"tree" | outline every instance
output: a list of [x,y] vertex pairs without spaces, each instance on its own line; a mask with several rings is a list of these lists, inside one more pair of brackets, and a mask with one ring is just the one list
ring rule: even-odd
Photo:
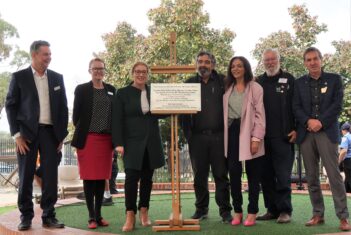
[[146,49],[144,43],[145,37],[142,35],[138,35],[135,29],[133,29],[131,25],[125,22],[123,22],[118,24],[114,32],[103,35],[103,39],[105,43],[106,51],[99,54],[105,61],[108,72],[106,76],[106,81],[110,83],[114,84],[120,87],[127,85],[129,80],[130,69],[133,63],[138,60],[143,60],[143,50]]
[[317,41],[317,36],[321,33],[327,31],[327,26],[324,24],[320,24],[317,22],[318,16],[310,16],[308,10],[304,4],[302,5],[294,5],[287,10],[293,21],[292,26],[295,34],[293,35],[286,31],[281,31],[271,34],[265,38],[260,38],[259,43],[257,43],[253,52],[253,56],[258,62],[257,68],[255,73],[260,75],[263,71],[263,64],[261,60],[263,51],[267,48],[279,48],[281,59],[281,67],[298,77],[305,73],[305,69],[303,65],[302,56],[305,49],[310,46],[314,45]]
[[[209,21],[209,17],[208,13],[203,12],[203,0],[162,0],[159,8],[151,9],[148,13],[148,17],[151,23],[149,30],[150,35],[147,37],[137,33],[135,29],[129,24],[125,22],[119,23],[114,32],[103,35],[103,39],[107,50],[99,55],[105,59],[108,71],[107,80],[119,87],[129,83],[130,68],[137,60],[141,60],[151,65],[168,65],[170,60],[169,37],[169,33],[173,31],[177,32],[177,62],[180,64],[194,64],[195,60],[195,56],[199,51],[204,50],[210,51],[217,56],[217,69],[222,72],[226,72],[227,63],[234,53],[231,44],[236,34],[228,29],[220,30],[213,29],[208,27]],[[160,80],[167,76],[153,76],[151,80]],[[180,76],[178,80],[183,80],[185,76]]]
[[8,85],[11,78],[11,73],[7,72],[2,72],[4,73],[0,73],[0,115],[3,108],[4,108],[5,100],[8,88]]
[[195,63],[195,56],[199,51],[204,50],[210,51],[217,56],[217,69],[222,72],[226,71],[228,61],[233,56],[234,52],[231,46],[231,43],[235,37],[235,33],[228,29],[222,31],[214,29],[208,27],[209,21],[209,14],[203,11],[203,0],[178,0],[174,1],[168,0],[163,0],[158,8],[150,10],[148,14],[149,19],[152,23],[149,29],[150,35],[147,39],[149,47],[147,52],[147,56],[152,64],[158,64],[165,65],[169,64],[170,55],[168,38],[170,32],[175,31],[177,34],[177,62],[180,64],[191,64]]
[[332,72],[338,73],[342,75],[344,79],[343,80],[345,86],[344,95],[344,101],[343,110],[340,118],[340,122],[351,121],[351,63],[351,41],[346,41],[340,40],[342,41],[333,41],[332,44],[335,47],[336,51],[334,54],[328,54],[324,55],[324,59],[325,69]]
[[317,23],[318,16],[310,16],[308,10],[304,4],[302,5],[294,5],[288,9],[289,13],[293,20],[293,24],[292,25],[295,32],[295,41],[296,47],[300,49],[304,49],[313,45],[317,42],[317,36],[321,33],[327,31],[327,27],[324,23],[320,24]]
[[301,57],[302,53],[299,49],[295,47],[294,42],[294,38],[289,32],[285,31],[279,31],[269,35],[267,38],[260,38],[260,42],[256,46],[252,54],[258,62],[256,69],[255,74],[260,74],[264,72],[262,57],[263,51],[267,48],[279,48],[281,59],[281,67],[287,71],[293,74],[303,74],[305,71]]
[[346,41],[342,40],[340,41],[333,41],[332,44],[335,48],[336,52],[333,54],[328,54],[324,55],[324,62],[325,68],[329,70],[330,71],[338,73],[342,75],[346,79],[345,82],[348,83],[350,82],[351,74],[351,41]]
[[[203,0],[161,0],[160,6],[154,9],[149,10],[148,17],[151,24],[149,27],[150,36],[144,36],[140,34],[129,24],[125,22],[119,23],[114,32],[103,35],[103,39],[107,50],[98,54],[105,60],[108,71],[107,77],[107,81],[119,87],[123,86],[130,83],[130,71],[131,67],[136,61],[141,60],[150,65],[169,65],[170,61],[169,34],[173,31],[177,33],[177,64],[194,64],[196,54],[202,50],[210,51],[217,56],[217,65],[216,69],[223,73],[226,73],[227,64],[234,53],[231,43],[235,37],[235,33],[228,29],[220,30],[209,28],[209,14],[203,11]],[[160,122],[161,124],[161,133],[163,140],[170,141],[169,129],[170,127],[168,120],[164,120]],[[167,75],[153,76],[149,80],[161,82],[167,80]],[[183,81],[187,76],[181,75],[177,77],[177,81]],[[180,138],[180,142],[184,143],[184,138]]]
[[16,50],[13,55],[13,57],[10,63],[10,66],[12,66],[16,67],[16,70],[18,70],[29,64],[31,59],[29,53],[23,50],[22,50],[17,46],[16,45]]
[[[11,45],[6,43],[6,39],[14,37],[19,37],[19,35],[16,28],[1,18],[0,14],[0,63],[2,63],[11,56],[11,52],[15,49],[11,63],[10,61],[10,66],[16,66],[17,70],[29,62],[30,58],[28,53],[20,49],[16,46]],[[0,115],[4,105],[8,87],[11,76],[10,72],[4,72],[0,74]]]
[[13,48],[11,45],[6,43],[6,39],[14,37],[19,37],[18,33],[16,28],[4,20],[2,19],[0,14],[0,62],[9,57],[11,52]]
[[[327,31],[327,26],[324,24],[320,24],[317,22],[318,16],[313,17],[309,15],[308,10],[305,5],[295,5],[288,9],[290,15],[293,21],[292,26],[294,30],[294,35],[293,35],[286,31],[281,31],[272,33],[268,37],[260,39],[259,43],[257,43],[253,52],[253,56],[259,61],[256,70],[256,74],[260,74],[263,73],[263,64],[261,59],[264,49],[269,48],[279,48],[281,56],[281,67],[291,73],[298,77],[306,73],[302,60],[303,53],[306,48],[314,45],[317,41],[317,36],[321,33]],[[343,81],[345,85],[344,108],[340,117],[340,121],[351,121],[351,86],[350,82],[351,74],[351,41],[333,41],[332,44],[335,48],[336,52],[333,54],[327,54],[323,55],[324,70],[337,73],[343,75]]]

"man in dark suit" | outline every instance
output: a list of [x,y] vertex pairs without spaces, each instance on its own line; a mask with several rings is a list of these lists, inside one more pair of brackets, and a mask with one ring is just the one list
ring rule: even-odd
[[325,209],[319,179],[319,164],[320,158],[327,173],[329,179],[337,217],[341,220],[339,228],[344,231],[351,230],[348,220],[349,215],[345,190],[338,166],[338,143],[340,142],[338,118],[342,109],[343,97],[343,89],[341,76],[337,74],[329,73],[322,71],[322,54],[317,48],[311,47],[304,52],[304,64],[309,73],[296,80],[294,88],[293,109],[297,123],[297,143],[300,147],[305,167],[310,197],[313,209],[313,217],[304,225],[312,226],[324,223],[324,211]]
[[57,200],[57,163],[62,146],[63,141],[67,134],[68,112],[63,76],[51,70],[47,69],[51,59],[50,43],[43,41],[34,41],[30,48],[32,62],[29,68],[13,73],[6,99],[6,111],[11,133],[16,143],[16,147],[19,171],[19,180],[18,207],[21,213],[21,222],[18,226],[18,230],[28,230],[31,226],[31,222],[34,215],[32,196],[33,189],[32,184],[35,170],[38,150],[39,151],[42,174],[42,191],[41,208],[43,209],[42,218],[42,223],[43,227],[57,228],[63,228],[64,224],[59,222],[56,218],[54,206]]

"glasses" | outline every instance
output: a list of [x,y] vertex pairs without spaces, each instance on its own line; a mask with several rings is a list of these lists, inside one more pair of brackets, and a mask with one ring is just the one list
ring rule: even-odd
[[148,73],[148,71],[146,70],[136,70],[133,72],[137,75],[147,75]]
[[98,67],[96,68],[90,68],[91,71],[98,72],[104,72],[107,70],[104,68]]

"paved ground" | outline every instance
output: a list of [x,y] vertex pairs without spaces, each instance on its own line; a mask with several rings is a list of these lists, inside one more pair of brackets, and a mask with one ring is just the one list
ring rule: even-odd
[[1,197],[0,203],[0,207],[8,206],[12,205],[16,205],[17,201],[17,191],[13,188],[15,187],[0,186],[0,199]]

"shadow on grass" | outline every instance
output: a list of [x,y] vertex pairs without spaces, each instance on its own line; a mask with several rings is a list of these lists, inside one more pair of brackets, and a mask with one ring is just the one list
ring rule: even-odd
[[[201,227],[201,231],[182,231],[158,232],[163,235],[174,234],[184,234],[227,235],[231,234],[264,235],[285,235],[334,233],[339,232],[338,228],[339,222],[335,214],[332,198],[329,196],[325,196],[326,214],[325,212],[326,224],[314,227],[305,227],[304,224],[312,215],[312,211],[308,195],[293,195],[292,199],[294,209],[291,223],[287,224],[278,224],[273,221],[264,222],[259,221],[256,226],[250,227],[245,227],[241,225],[235,227],[228,224],[221,223],[221,219],[218,213],[218,208],[215,202],[214,194],[211,194],[209,218],[200,222]],[[102,214],[104,218],[110,222],[110,226],[106,227],[100,227],[93,231],[102,232],[117,234],[123,234],[121,227],[123,226],[125,217],[124,198],[117,198],[113,206],[103,207]],[[64,221],[67,226],[87,230],[87,225],[88,215],[86,205],[83,203],[60,207],[57,210],[57,215],[60,220]],[[171,195],[153,195],[151,198],[149,214],[152,220],[161,219],[168,219],[171,212]],[[194,193],[184,193],[181,197],[183,218],[190,218],[194,211]],[[155,234],[150,227],[142,227],[137,218],[136,227],[132,234],[142,235]],[[265,212],[262,195],[260,196],[260,213]],[[247,194],[244,194],[244,213],[247,206]]]

